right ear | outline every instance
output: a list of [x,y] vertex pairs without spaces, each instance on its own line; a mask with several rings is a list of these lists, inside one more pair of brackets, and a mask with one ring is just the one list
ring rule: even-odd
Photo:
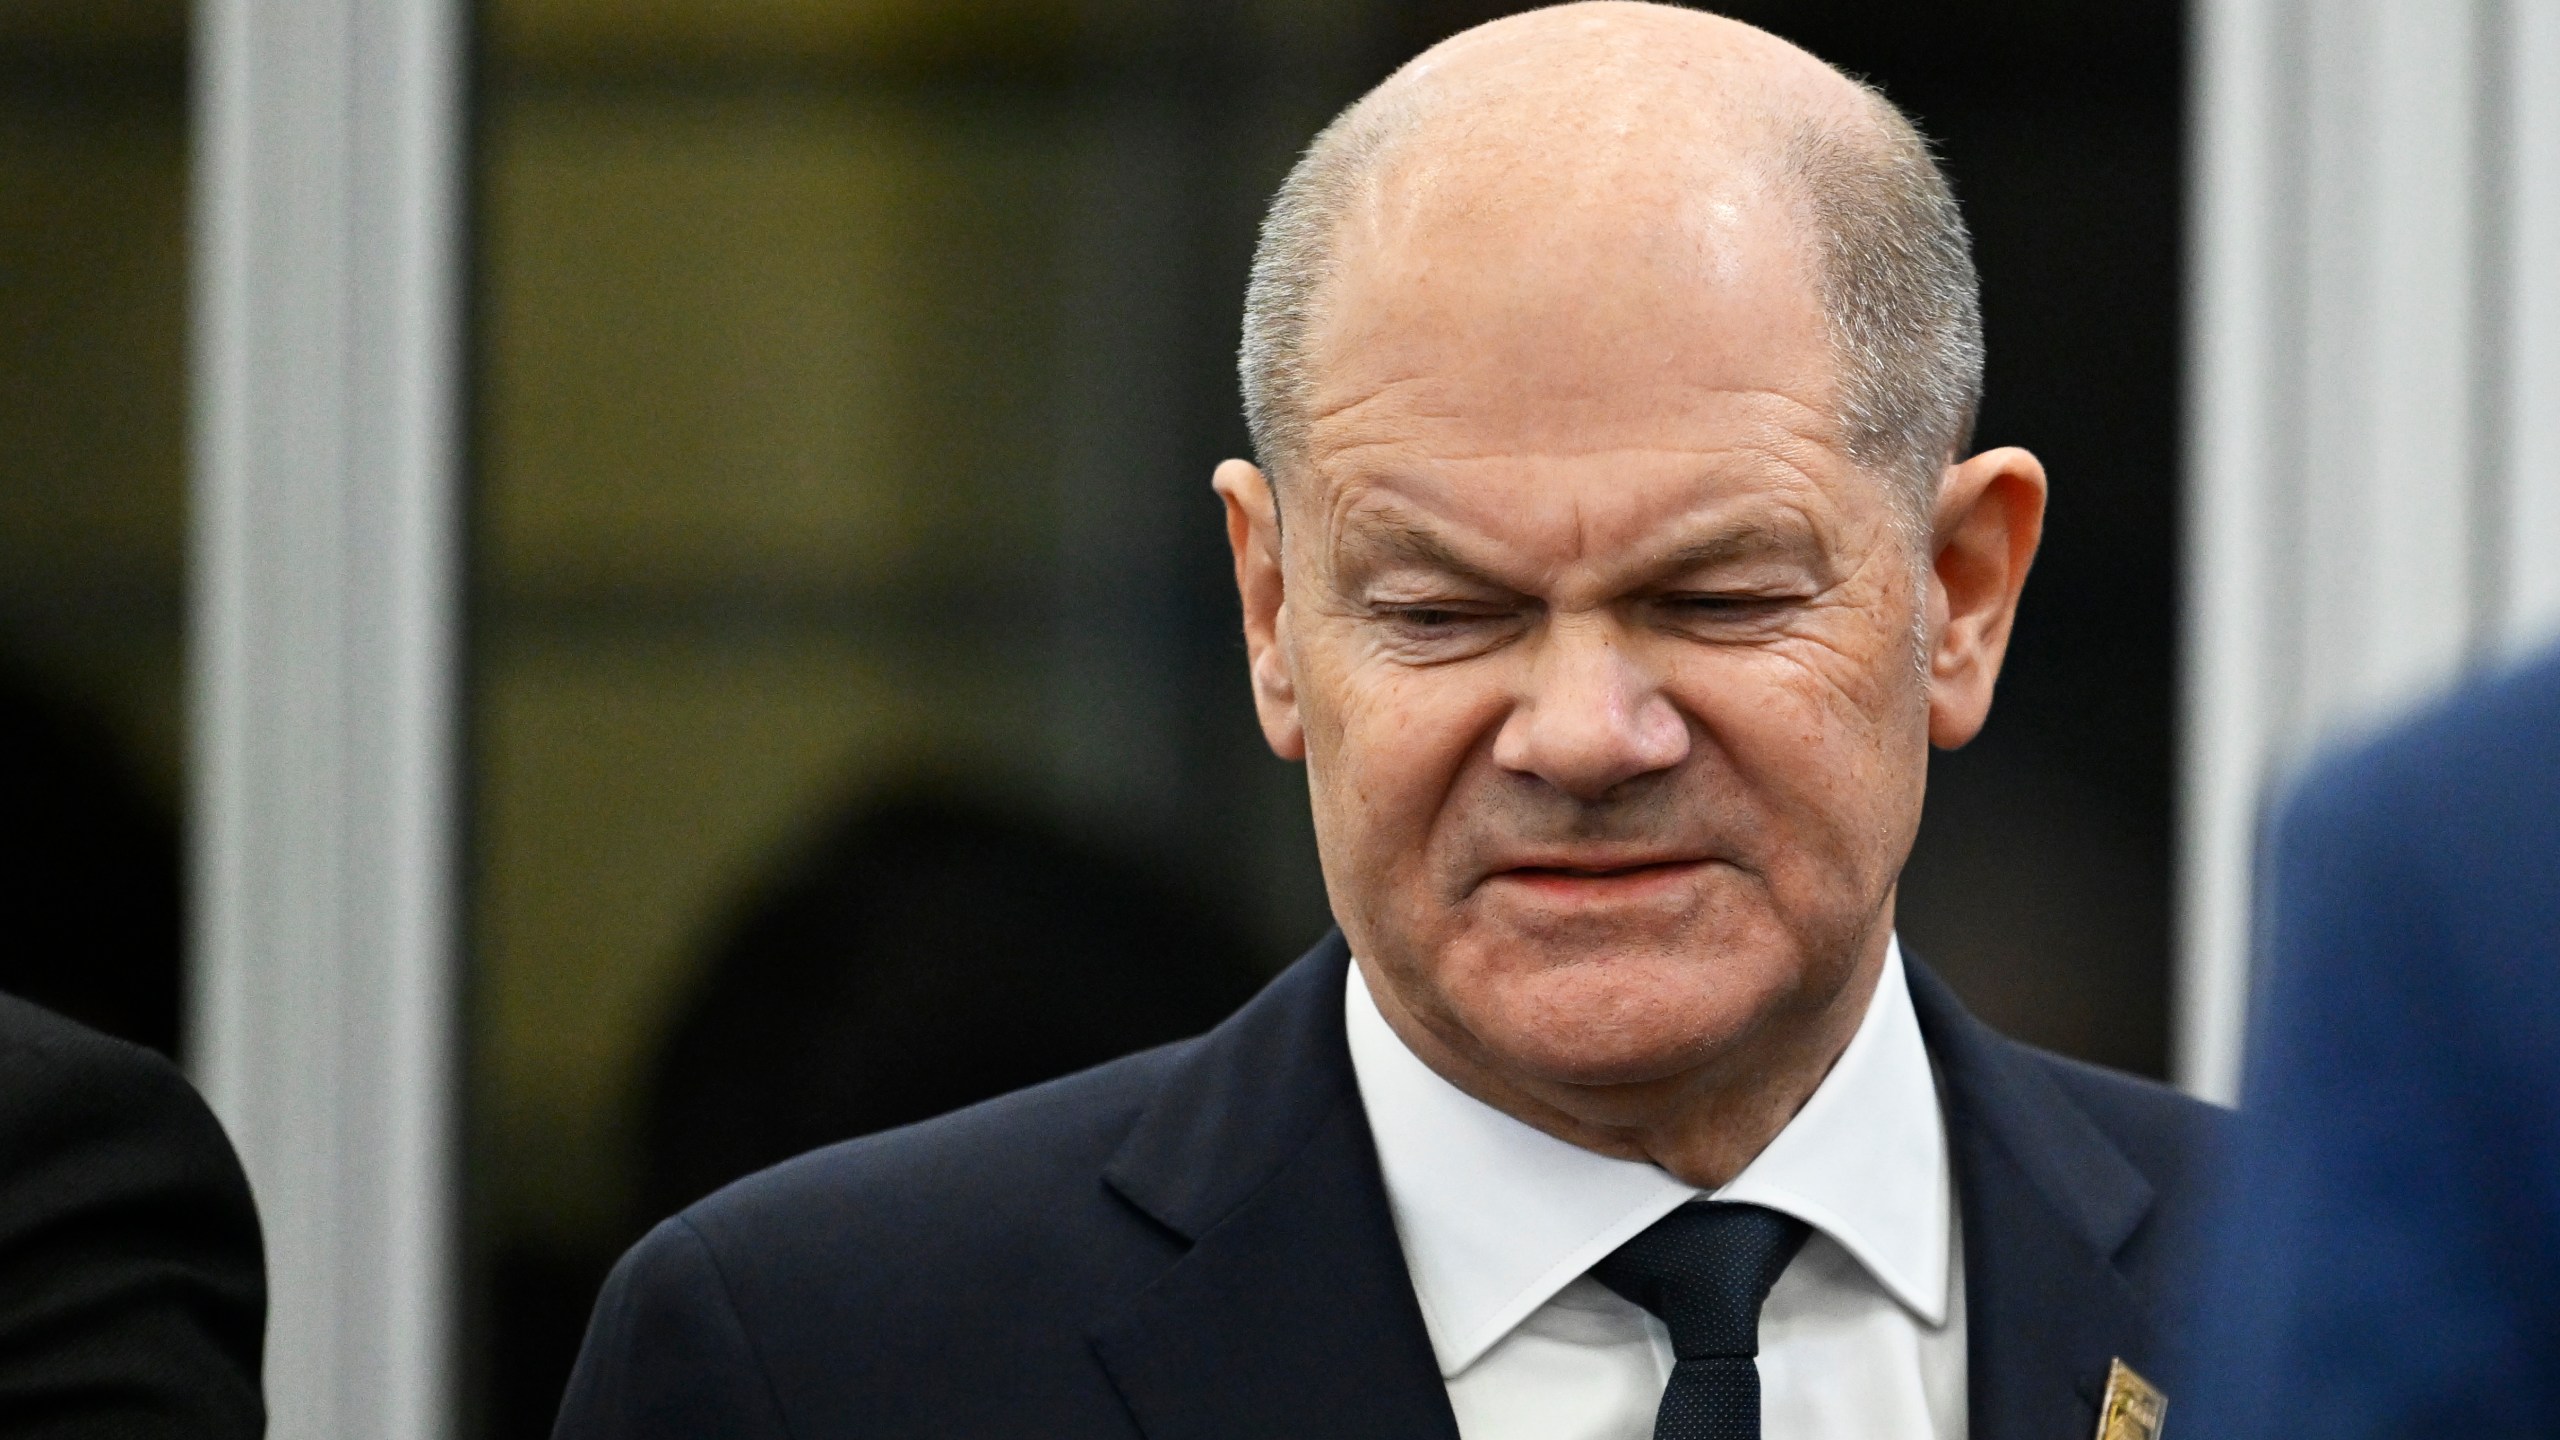
[[1213,487],[1223,501],[1241,605],[1250,679],[1259,718],[1269,747],[1284,760],[1304,760],[1305,744],[1288,651],[1283,632],[1287,620],[1277,501],[1265,473],[1248,461],[1233,459],[1223,462],[1214,473]]

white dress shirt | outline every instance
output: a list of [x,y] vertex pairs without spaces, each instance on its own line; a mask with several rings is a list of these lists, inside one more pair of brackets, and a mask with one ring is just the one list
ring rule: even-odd
[[[1648,1440],[1673,1361],[1667,1330],[1652,1315],[1586,1276],[1590,1266],[1698,1192],[1654,1165],[1604,1156],[1552,1137],[1465,1094],[1423,1063],[1386,1024],[1355,965],[1345,997],[1350,1053],[1412,1281],[1463,1440]],[[1895,943],[1859,1030],[1803,1108],[1752,1162],[1711,1198],[1758,1204],[1803,1219],[1813,1230],[1764,1303],[1759,1330],[1764,1440],[1963,1440],[1967,1376],[1960,1237],[1940,1102]]]

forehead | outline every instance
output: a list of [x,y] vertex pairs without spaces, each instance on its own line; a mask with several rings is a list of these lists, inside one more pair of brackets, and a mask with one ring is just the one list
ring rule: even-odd
[[1835,438],[1830,340],[1795,213],[1771,183],[1747,170],[1669,175],[1479,164],[1401,169],[1345,222],[1336,270],[1311,333],[1307,462],[1317,486],[1339,503],[1378,487],[1433,490],[1438,503],[1526,521],[1565,508],[1586,528],[1614,513],[1627,526],[1664,506],[1736,501],[1757,487],[1809,502],[1848,472]]

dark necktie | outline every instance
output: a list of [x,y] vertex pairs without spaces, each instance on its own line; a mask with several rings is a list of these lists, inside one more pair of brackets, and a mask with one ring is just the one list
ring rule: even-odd
[[1664,1321],[1677,1359],[1656,1416],[1655,1440],[1761,1440],[1760,1389],[1757,1364],[1759,1311],[1771,1287],[1806,1239],[1808,1227],[1799,1220],[1753,1205],[1693,1200],[1628,1241],[1590,1271],[1594,1278]]

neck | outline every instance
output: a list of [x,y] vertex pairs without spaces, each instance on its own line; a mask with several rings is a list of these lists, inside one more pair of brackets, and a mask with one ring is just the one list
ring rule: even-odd
[[1716,1190],[1739,1174],[1800,1111],[1854,1037],[1878,985],[1891,933],[1889,903],[1884,921],[1860,948],[1832,993],[1803,1007],[1763,1016],[1753,1028],[1705,1060],[1661,1079],[1628,1084],[1583,1085],[1508,1071],[1483,1047],[1462,1036],[1453,1044],[1438,1027],[1424,1023],[1364,965],[1364,980],[1387,1023],[1420,1059],[1459,1089],[1529,1125],[1583,1149],[1654,1164],[1697,1190]]

